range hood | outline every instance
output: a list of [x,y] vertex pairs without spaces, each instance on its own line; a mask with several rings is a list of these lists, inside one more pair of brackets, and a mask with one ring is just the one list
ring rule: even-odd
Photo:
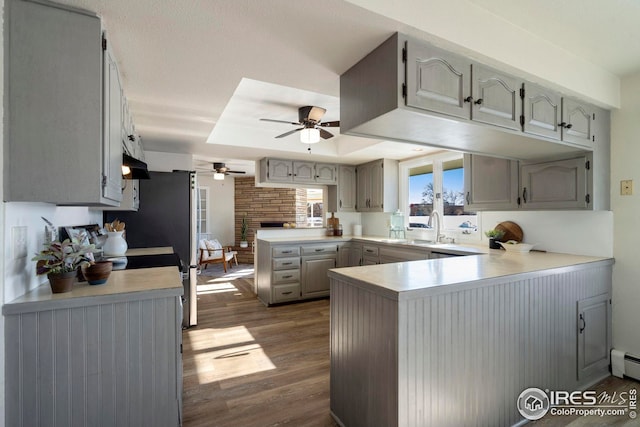
[[[148,168],[146,163],[124,153],[123,154],[122,166],[123,168],[123,179],[150,179]],[[128,173],[124,173],[128,167]]]

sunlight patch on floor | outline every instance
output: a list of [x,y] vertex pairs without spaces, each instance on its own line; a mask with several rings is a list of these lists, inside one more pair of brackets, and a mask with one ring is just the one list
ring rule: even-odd
[[238,288],[234,286],[231,282],[225,280],[225,281],[217,283],[212,283],[202,284],[197,286],[197,294],[200,295],[222,293],[228,292],[232,292],[239,293],[240,292]]
[[[187,332],[191,348],[197,353],[194,359],[199,384],[214,382],[275,369],[276,367],[266,354],[261,346],[244,326],[236,326],[228,328],[195,330]],[[205,346],[198,346],[199,341],[206,344]],[[199,337],[207,336],[200,341]],[[213,341],[210,339],[213,334]]]

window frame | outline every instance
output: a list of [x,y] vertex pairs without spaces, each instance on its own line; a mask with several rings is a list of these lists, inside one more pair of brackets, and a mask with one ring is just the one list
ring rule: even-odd
[[[198,191],[197,194],[198,195],[196,212],[197,218],[197,231],[196,229],[198,235],[205,235],[210,233],[210,188],[205,186],[197,186]],[[201,230],[201,225],[203,221],[202,210],[203,212],[202,205],[202,192],[204,192],[204,204],[206,205],[204,209],[205,216],[204,217],[204,222],[206,230]]]

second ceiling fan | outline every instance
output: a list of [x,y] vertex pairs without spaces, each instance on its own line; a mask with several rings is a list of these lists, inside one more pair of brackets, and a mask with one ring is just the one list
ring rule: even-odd
[[287,121],[263,118],[259,120],[265,121],[290,124],[303,127],[292,130],[276,136],[275,138],[282,138],[297,132],[301,132],[301,142],[310,144],[319,142],[320,138],[327,139],[332,138],[334,135],[322,128],[325,127],[340,127],[340,121],[334,121],[322,122],[321,120],[327,109],[315,106],[304,106],[299,108],[298,113],[298,122]]

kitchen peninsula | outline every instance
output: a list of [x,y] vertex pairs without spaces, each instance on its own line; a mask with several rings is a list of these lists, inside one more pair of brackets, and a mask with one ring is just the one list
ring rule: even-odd
[[[8,390],[6,406],[6,424],[13,426],[56,425],[148,425],[174,427],[180,425],[182,384],[181,351],[181,314],[180,296],[184,292],[179,268],[172,266],[113,271],[106,284],[94,286],[79,282],[70,293],[52,294],[47,283],[4,306],[6,354],[6,385]],[[162,250],[136,250],[136,254],[167,253]]]
[[492,249],[488,254],[337,269],[331,270],[331,413],[341,426],[483,425],[510,426],[523,421],[515,405],[518,395],[529,387],[554,390],[574,390],[583,389],[607,376],[611,343],[610,297],[613,259],[549,253],[511,254]]

